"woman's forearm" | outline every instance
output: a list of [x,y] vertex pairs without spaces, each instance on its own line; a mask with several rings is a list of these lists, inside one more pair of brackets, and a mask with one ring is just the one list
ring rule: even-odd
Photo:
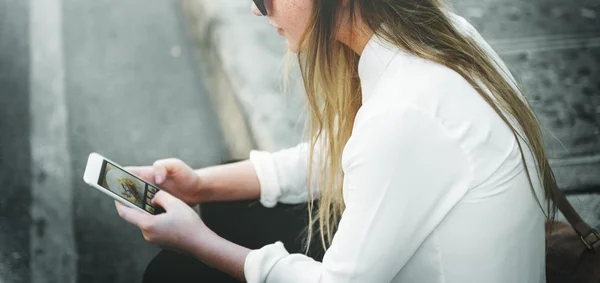
[[251,200],[260,198],[260,185],[254,167],[250,161],[244,161],[228,164],[208,167],[196,170],[194,171],[200,176],[200,186],[199,193],[203,202],[220,201]]
[[206,264],[225,273],[242,282],[246,282],[244,272],[244,265],[247,256],[251,250],[231,242],[219,236],[213,232],[207,229],[206,233],[200,233],[196,239],[193,249],[190,252],[197,258]]

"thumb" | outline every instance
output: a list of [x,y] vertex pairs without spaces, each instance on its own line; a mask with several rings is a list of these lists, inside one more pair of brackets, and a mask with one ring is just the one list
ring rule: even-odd
[[133,209],[124,205],[119,201],[115,200],[115,203],[119,216],[132,224],[133,224],[139,227],[144,225],[145,223],[149,223],[151,220],[151,216]]
[[157,192],[151,201],[153,205],[157,205],[168,211],[170,207],[174,206],[173,205],[178,199],[173,196],[167,192],[163,190],[159,190],[161,191]]
[[184,167],[186,163],[176,158],[169,158],[167,159],[163,159],[155,161],[153,165],[155,171],[155,175],[154,180],[157,185],[159,185],[163,183],[169,175],[174,175]]
[[166,179],[167,176],[169,172],[173,170],[173,159],[162,159],[154,162],[153,166],[154,170],[154,180],[155,184],[159,185],[163,183]]

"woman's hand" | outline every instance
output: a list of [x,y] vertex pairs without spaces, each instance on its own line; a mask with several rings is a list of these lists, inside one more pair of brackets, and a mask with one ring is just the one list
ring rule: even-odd
[[200,178],[192,168],[179,159],[172,158],[155,161],[152,166],[130,167],[124,167],[129,171],[147,181],[155,184],[172,195],[180,199],[190,205],[194,205],[198,204],[202,201],[201,196],[202,187]]
[[230,242],[220,237],[207,227],[193,209],[183,202],[166,192],[161,190],[152,198],[152,203],[165,209],[165,214],[153,215],[133,209],[115,201],[119,215],[124,219],[140,228],[145,239],[149,242],[157,245],[162,248],[182,252],[194,256],[208,265],[216,268],[228,274],[241,281],[245,281],[244,270],[245,260],[250,250]]
[[164,191],[159,191],[152,200],[152,203],[165,209],[165,213],[157,215],[151,215],[128,207],[115,200],[119,216],[140,228],[145,239],[149,242],[157,245],[165,249],[174,250],[186,253],[191,253],[196,250],[202,241],[202,237],[212,236],[213,232],[207,228],[196,212],[188,205]]

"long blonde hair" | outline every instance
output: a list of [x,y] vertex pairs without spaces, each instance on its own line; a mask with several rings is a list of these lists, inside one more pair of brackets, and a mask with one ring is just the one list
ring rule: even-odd
[[[557,186],[554,176],[549,164],[542,137],[541,127],[530,105],[520,95],[521,89],[512,79],[507,81],[498,64],[473,39],[461,34],[453,25],[443,9],[448,9],[441,0],[349,0],[347,7],[350,11],[350,28],[354,26],[357,18],[372,32],[411,54],[443,65],[455,71],[470,83],[511,129],[518,144],[531,189],[533,185],[518,136],[523,139],[534,155],[538,173],[544,190],[545,209],[535,195],[548,220],[555,220],[556,208],[554,202]],[[339,220],[345,208],[342,198],[342,179],[341,158],[343,149],[351,134],[355,117],[361,105],[362,97],[358,69],[359,56],[347,46],[335,39],[342,9],[340,1],[324,0],[314,0],[313,14],[300,44],[298,60],[307,97],[309,117],[308,130],[311,158],[317,149],[324,154],[319,159],[310,158],[307,183],[309,188],[309,223],[306,247],[308,251],[314,231],[313,226],[318,221],[321,241],[324,251],[330,245]],[[318,201],[318,209],[314,210],[311,190],[313,171],[320,173],[318,184],[320,193]],[[515,119],[525,137],[511,125],[504,113]]]

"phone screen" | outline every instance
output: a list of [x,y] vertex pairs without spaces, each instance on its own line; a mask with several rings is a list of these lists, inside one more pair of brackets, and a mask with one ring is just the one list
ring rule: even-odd
[[121,169],[117,166],[104,159],[99,177],[98,184],[104,188],[113,192],[122,198],[148,212],[151,214],[158,214],[162,209],[151,204],[151,200],[159,190],[158,188],[127,172]]

